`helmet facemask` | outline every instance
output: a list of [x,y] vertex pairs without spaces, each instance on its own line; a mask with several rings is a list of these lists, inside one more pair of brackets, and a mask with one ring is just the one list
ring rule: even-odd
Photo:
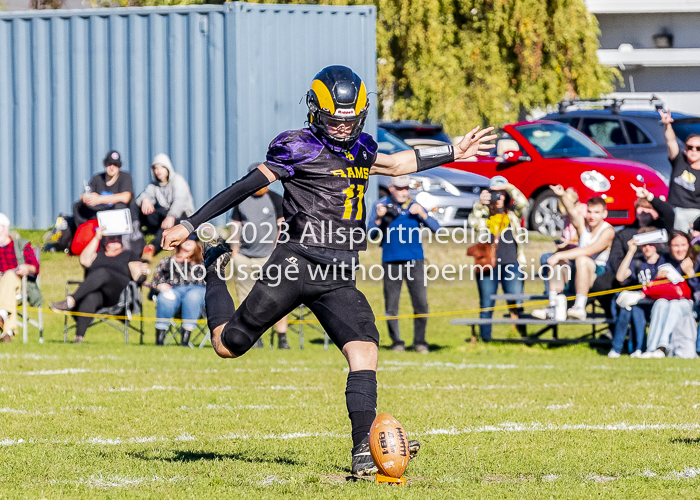
[[[319,133],[334,146],[340,149],[345,150],[352,148],[362,132],[369,109],[369,100],[366,107],[361,111],[359,115],[354,115],[354,110],[341,109],[337,110],[335,115],[331,115],[327,110],[319,108],[310,92],[307,96],[307,104],[309,108],[308,120],[311,127],[315,132]],[[347,114],[343,114],[344,110]]]

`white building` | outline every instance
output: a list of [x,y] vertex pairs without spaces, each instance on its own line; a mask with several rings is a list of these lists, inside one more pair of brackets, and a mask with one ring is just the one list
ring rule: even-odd
[[624,86],[619,86],[617,90],[622,93],[654,93],[663,99],[671,109],[682,111],[700,116],[700,0],[672,0],[667,2],[656,0],[585,0],[588,9],[598,20],[601,32],[598,59],[605,65],[617,67],[624,77]]

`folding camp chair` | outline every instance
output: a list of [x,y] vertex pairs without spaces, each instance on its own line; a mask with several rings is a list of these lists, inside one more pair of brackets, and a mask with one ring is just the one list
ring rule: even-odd
[[[43,344],[43,311],[40,303],[37,306],[37,319],[30,318],[28,308],[30,307],[29,300],[27,293],[29,280],[35,280],[40,288],[40,275],[32,275],[22,277],[21,291],[17,298],[20,307],[17,312],[19,319],[22,319],[18,327],[22,329],[23,337],[23,343],[28,344],[28,327],[32,326],[37,328],[39,332],[39,342]],[[33,248],[34,253],[38,263],[40,260],[40,248]]]
[[[134,281],[130,281],[127,286],[122,292],[116,305],[111,306],[100,309],[94,314],[109,316],[120,316],[125,317],[119,319],[107,317],[96,317],[88,328],[94,326],[99,322],[103,322],[115,329],[124,333],[124,343],[128,345],[129,331],[131,330],[140,333],[140,343],[143,344],[143,321],[140,316],[137,323],[131,319],[142,312],[142,308],[143,298],[140,285]],[[67,343],[68,333],[69,330],[75,328],[75,325],[68,327],[68,319],[69,315],[64,316],[64,343]],[[69,289],[71,286],[80,285],[83,281],[68,281],[66,285],[65,296],[69,295]]]
[[[298,334],[299,336],[299,348],[304,349],[304,326],[309,328],[324,335],[324,349],[328,349],[330,339],[324,329],[317,323],[310,323],[304,324],[304,317],[308,315],[314,316],[309,309],[305,305],[301,305],[289,314],[290,323],[288,329]],[[273,347],[275,331],[273,326],[272,333],[271,349]],[[298,323],[293,323],[293,321],[298,321]]]
[[[191,333],[188,345],[193,348],[198,342],[201,349],[206,345],[206,341],[211,343],[210,333],[206,324],[198,322]],[[176,319],[181,319],[181,309],[174,317],[169,320],[169,324],[164,341],[164,345],[168,345],[172,342],[179,344],[181,343],[181,330],[179,322],[173,321]],[[152,288],[149,297],[155,304],[157,309],[157,304],[159,292]],[[204,305],[202,307],[200,317],[206,321],[206,311]]]

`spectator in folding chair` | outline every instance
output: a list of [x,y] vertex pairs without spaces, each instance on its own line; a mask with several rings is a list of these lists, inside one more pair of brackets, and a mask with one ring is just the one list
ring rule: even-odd
[[[21,290],[22,277],[39,274],[39,264],[30,243],[23,240],[14,241],[9,234],[10,220],[5,214],[0,213],[0,333],[2,337],[2,342],[11,342],[13,336],[17,331],[17,297]],[[18,264],[18,251],[25,262],[22,264]]]
[[146,247],[152,254],[157,254],[162,250],[160,245],[163,231],[172,227],[180,222],[181,218],[189,217],[195,211],[193,198],[188,184],[185,177],[175,172],[168,154],[160,153],[154,157],[151,166],[152,181],[138,197],[135,202],[140,208],[140,225],[146,234],[155,234],[153,244]]
[[[75,292],[68,296],[62,301],[51,303],[51,309],[57,312],[73,312],[91,314],[95,314],[99,309],[117,304],[122,292],[132,280],[137,282],[142,283],[149,270],[147,264],[143,263],[137,255],[125,249],[122,244],[121,236],[103,236],[102,229],[98,227],[94,237],[80,255],[80,263],[85,270],[85,279]],[[89,316],[75,315],[76,326],[75,343],[82,343],[86,330],[94,319]],[[102,243],[104,249],[97,250]]]
[[156,269],[150,288],[158,290],[157,299],[156,345],[163,345],[171,320],[177,312],[181,311],[182,326],[181,331],[181,346],[188,347],[191,333],[195,328],[202,311],[206,291],[204,278],[206,271],[203,265],[202,248],[197,240],[197,233],[192,233],[188,239],[174,249],[172,256],[163,258]]

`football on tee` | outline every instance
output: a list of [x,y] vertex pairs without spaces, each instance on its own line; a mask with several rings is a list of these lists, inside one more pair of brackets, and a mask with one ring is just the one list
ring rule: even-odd
[[406,469],[409,461],[409,449],[407,436],[402,426],[395,418],[388,414],[384,413],[377,416],[372,424],[369,437],[370,448],[371,454],[380,474],[396,478],[400,478]]

